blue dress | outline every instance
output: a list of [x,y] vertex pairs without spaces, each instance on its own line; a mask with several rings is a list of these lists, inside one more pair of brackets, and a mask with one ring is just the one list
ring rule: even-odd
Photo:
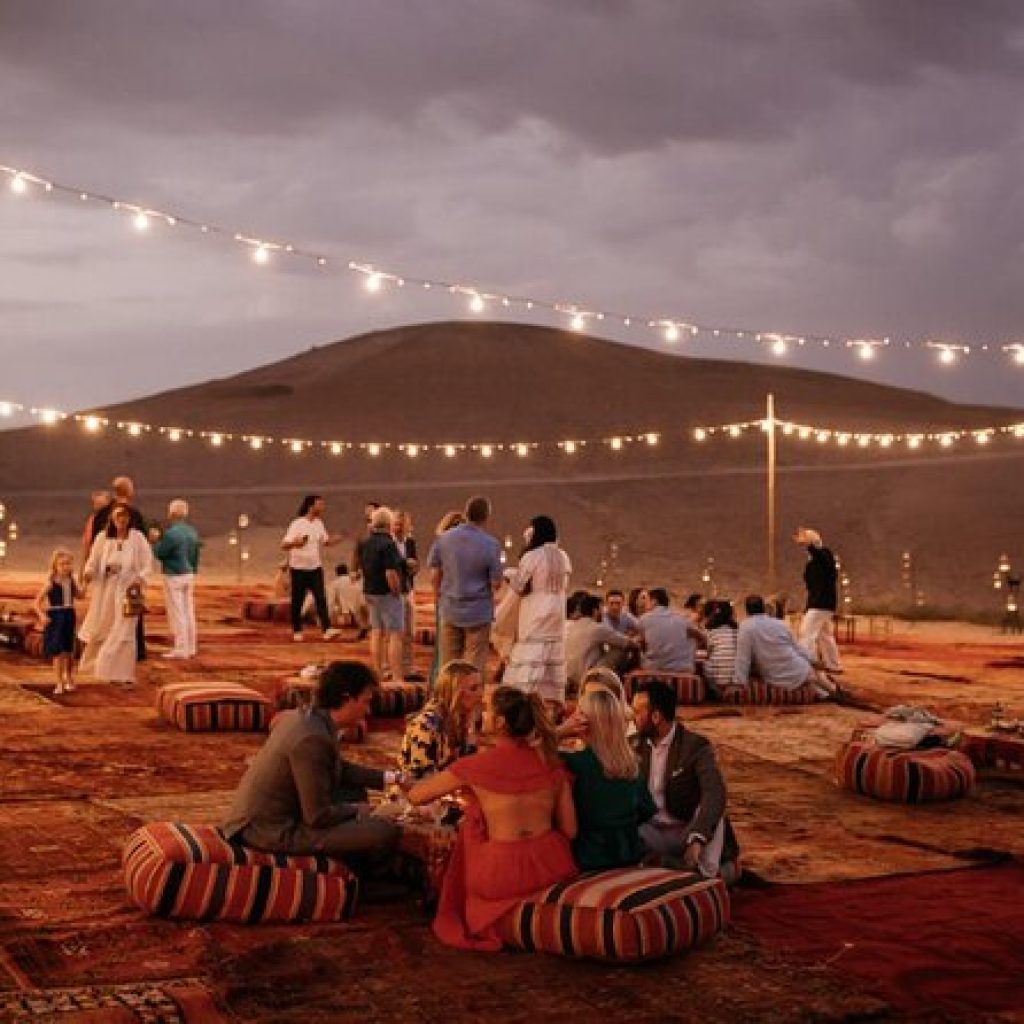
[[78,589],[73,580],[63,583],[51,579],[51,584],[47,591],[48,620],[43,633],[43,652],[45,657],[50,658],[60,655],[74,654],[76,649],[76,615],[73,605],[74,598],[78,593]]

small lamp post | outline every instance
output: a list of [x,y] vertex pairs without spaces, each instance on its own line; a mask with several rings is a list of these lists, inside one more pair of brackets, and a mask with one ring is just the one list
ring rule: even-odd
[[705,565],[701,578],[705,588],[709,593],[710,597],[717,597],[717,587],[715,579],[715,560],[713,556],[708,556]]
[[251,522],[249,515],[243,512],[238,515],[237,520],[237,574],[239,583],[243,582],[243,572],[245,563],[249,560],[250,554],[248,547],[244,544],[245,532],[249,527]]
[[1024,632],[1020,604],[1021,576],[1014,569],[1007,554],[1000,555],[997,567],[993,574],[993,590],[1006,592],[1003,605],[1002,632],[1010,634],[1019,634]]

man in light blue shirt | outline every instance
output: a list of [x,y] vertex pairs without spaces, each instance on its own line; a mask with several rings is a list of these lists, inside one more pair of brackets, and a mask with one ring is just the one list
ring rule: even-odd
[[194,596],[195,579],[199,564],[200,541],[197,531],[187,520],[189,509],[184,499],[174,499],[168,504],[169,525],[162,535],[155,529],[151,534],[155,556],[162,566],[167,618],[173,641],[173,648],[164,654],[165,658],[188,659],[197,655],[197,637]]
[[824,696],[831,692],[822,686],[815,664],[805,650],[798,645],[786,623],[765,613],[765,604],[762,596],[751,594],[745,600],[746,616],[738,628],[735,679],[737,685],[748,685],[752,667],[767,685],[784,690],[795,690],[807,684],[815,685]]
[[466,522],[438,536],[431,547],[427,561],[437,602],[441,629],[439,638],[441,666],[453,659],[463,658],[476,665],[483,678],[488,654],[491,628],[494,616],[494,593],[502,581],[499,541],[483,529],[491,513],[490,501],[482,497],[474,497],[467,503],[465,511]]
[[633,636],[639,633],[639,623],[637,618],[625,608],[625,596],[621,590],[613,589],[606,592],[604,604],[603,622],[619,633],[629,636]]
[[695,669],[696,644],[706,642],[705,633],[671,608],[668,591],[663,588],[653,588],[648,591],[653,607],[639,618],[639,629],[643,648],[642,668],[651,671],[664,672],[693,673]]

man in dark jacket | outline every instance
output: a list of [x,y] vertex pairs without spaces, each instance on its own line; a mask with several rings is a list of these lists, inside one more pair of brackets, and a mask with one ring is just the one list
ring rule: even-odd
[[833,621],[838,608],[838,567],[833,553],[824,546],[819,532],[801,526],[792,538],[807,550],[808,558],[804,573],[807,596],[806,608],[800,628],[799,643],[813,661],[820,663],[826,673],[835,674],[843,671],[834,634]]
[[710,742],[704,737],[687,729],[675,720],[676,693],[667,683],[656,680],[640,684],[634,694],[632,705],[640,738],[639,751],[641,777],[646,781],[659,811],[652,820],[640,827],[641,838],[648,853],[668,862],[679,859],[684,867],[710,877],[718,875],[721,865],[735,860],[739,852],[736,838],[726,814],[726,788]]
[[399,780],[399,774],[360,766],[340,757],[338,729],[359,725],[368,715],[376,678],[370,669],[359,661],[335,661],[323,671],[313,708],[287,711],[277,716],[269,737],[244,774],[221,832],[229,839],[237,837],[253,848],[290,854],[324,854],[341,857],[357,872],[378,868],[387,860],[399,834],[394,825],[382,818],[371,816],[366,805],[344,801],[342,793],[360,788],[380,789]]

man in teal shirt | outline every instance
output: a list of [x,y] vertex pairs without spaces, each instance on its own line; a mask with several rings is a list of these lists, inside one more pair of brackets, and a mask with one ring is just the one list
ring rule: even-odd
[[162,566],[167,615],[173,642],[172,650],[164,653],[164,658],[187,659],[197,655],[196,621],[194,597],[195,579],[199,564],[200,541],[197,531],[187,520],[189,510],[186,500],[176,499],[169,503],[168,514],[170,524],[162,534],[154,530],[150,538],[154,543],[154,555]]

